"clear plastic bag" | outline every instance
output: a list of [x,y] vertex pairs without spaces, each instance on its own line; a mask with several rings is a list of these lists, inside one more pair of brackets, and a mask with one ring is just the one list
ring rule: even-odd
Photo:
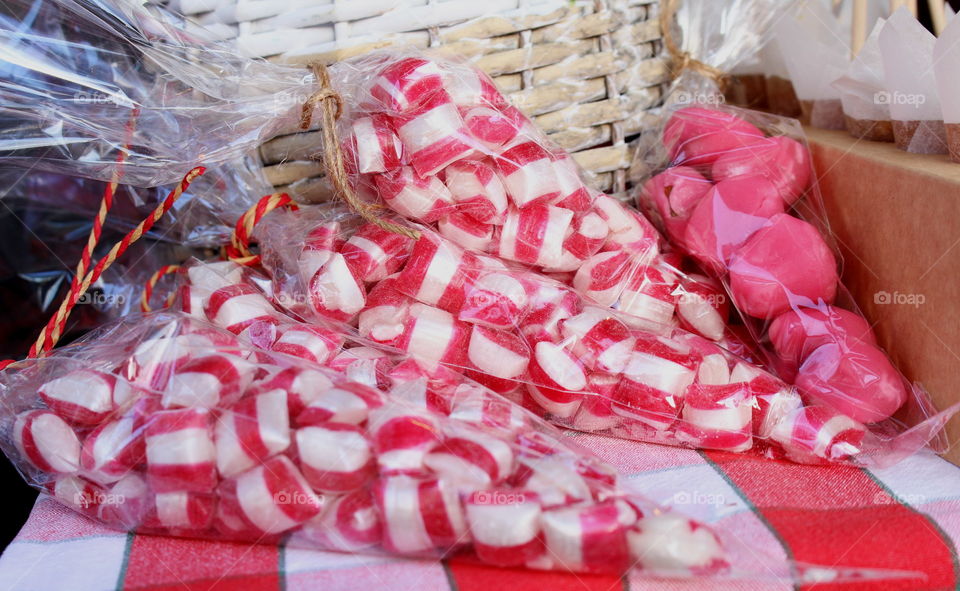
[[677,248],[693,257],[709,275],[723,282],[732,305],[740,312],[754,341],[759,343],[769,365],[785,380],[796,385],[804,401],[833,409],[897,440],[933,437],[955,409],[935,415],[926,392],[906,380],[876,343],[870,323],[860,314],[854,301],[839,279],[840,262],[831,238],[802,130],[796,121],[747,110],[721,106],[693,106],[671,111],[659,135],[661,144],[643,155],[641,167],[655,173],[637,191],[638,204],[656,221]]
[[[5,400],[0,444],[29,482],[73,509],[113,527],[136,532],[266,543],[340,551],[424,557],[457,556],[493,565],[620,574],[630,568],[674,576],[719,574],[728,568],[717,536],[705,526],[663,509],[620,487],[616,470],[573,444],[538,418],[470,380],[439,380],[410,370],[409,361],[347,344],[338,333],[299,324],[280,314],[248,283],[248,292],[234,302],[222,301],[218,291],[199,296],[208,310],[218,307],[215,317],[260,305],[260,316],[229,332],[181,312],[126,317],[45,358],[24,361],[0,374],[0,387]],[[215,265],[205,270],[208,275],[238,270]]]
[[[863,464],[889,463],[922,446],[930,435],[897,437],[885,429],[867,429],[863,424],[827,406],[805,404],[797,391],[755,364],[698,335],[675,326],[646,321],[589,303],[571,288],[526,268],[467,251],[423,227],[418,241],[393,233],[336,208],[304,208],[298,211],[274,211],[257,226],[264,266],[273,280],[268,290],[276,303],[293,314],[317,324],[350,331],[375,348],[406,353],[428,368],[455,370],[499,392],[561,426],[656,443],[743,452],[753,450],[806,463],[850,461]],[[709,293],[687,283],[683,297],[689,300],[691,317],[719,319],[713,306],[726,301],[718,283]],[[643,285],[650,298],[676,289],[647,278]]]

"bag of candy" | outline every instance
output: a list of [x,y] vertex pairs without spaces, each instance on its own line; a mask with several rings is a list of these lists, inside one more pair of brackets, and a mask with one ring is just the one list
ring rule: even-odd
[[[463,249],[421,226],[418,240],[394,233],[337,208],[317,207],[269,213],[257,226],[263,264],[272,280],[260,288],[276,305],[314,324],[351,332],[378,350],[400,351],[417,360],[424,371],[463,374],[512,399],[560,426],[639,440],[698,448],[737,451],[755,450],[801,462],[890,463],[924,442],[895,440],[886,431],[871,430],[844,413],[821,404],[805,404],[794,388],[747,360],[698,335],[675,326],[646,321],[587,302],[571,288],[531,270]],[[198,310],[188,294],[227,288],[217,276],[206,277],[204,265],[189,268],[184,303],[189,310]],[[640,297],[666,296],[677,287],[675,277],[667,286],[647,279]],[[206,317],[221,326],[244,326],[247,308],[238,317]],[[709,295],[689,290],[706,315],[713,310]]]
[[[487,564],[619,574],[633,567],[658,574],[719,574],[727,568],[719,541],[710,529],[623,491],[615,469],[571,444],[541,420],[470,380],[446,383],[405,372],[403,361],[383,354],[373,359],[361,348],[343,348],[343,337],[294,322],[274,311],[244,327],[261,340],[268,326],[277,339],[265,351],[227,331],[180,312],[126,317],[45,358],[24,361],[0,374],[5,405],[2,447],[30,482],[66,505],[109,526],[138,532],[288,545],[349,552],[378,552],[421,557],[460,556]],[[324,343],[323,366],[288,354],[312,341]],[[351,364],[376,368],[373,382],[356,379]],[[219,305],[216,292],[206,299],[208,309]],[[235,304],[224,302],[220,314]]]
[[[636,202],[677,251],[693,259],[702,273],[723,284],[731,305],[744,324],[761,362],[797,389],[803,402],[837,411],[889,439],[891,447],[910,449],[935,437],[956,407],[935,415],[926,393],[917,385],[910,384],[878,346],[873,331],[840,281],[840,260],[829,229],[802,128],[796,120],[723,105],[716,73],[690,68],[672,89],[660,124],[639,147],[634,168]],[[721,38],[704,36],[706,48],[714,47]],[[946,444],[938,438],[936,448]]]

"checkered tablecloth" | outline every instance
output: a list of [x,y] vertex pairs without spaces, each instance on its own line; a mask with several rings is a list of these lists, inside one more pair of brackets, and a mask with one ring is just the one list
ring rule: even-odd
[[797,465],[720,452],[701,453],[577,434],[574,439],[620,468],[630,486],[659,501],[707,521],[721,532],[734,564],[735,577],[724,581],[670,581],[646,579],[634,574],[624,578],[496,569],[451,561],[443,563],[170,538],[129,535],[106,529],[41,497],[19,535],[0,557],[0,589],[26,590],[69,589],[77,591],[109,589],[193,590],[334,590],[593,591],[660,589],[792,589],[795,585],[783,576],[787,564],[814,564],[828,567],[880,569],[901,574],[901,578],[837,583],[802,584],[802,588],[831,589],[936,590],[957,589],[960,581],[956,541],[960,540],[960,470],[931,454],[915,455],[894,467],[882,470]]

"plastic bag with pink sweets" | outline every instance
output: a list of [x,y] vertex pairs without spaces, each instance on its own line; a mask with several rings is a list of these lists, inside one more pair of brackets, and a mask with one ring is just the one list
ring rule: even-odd
[[636,191],[638,203],[678,249],[695,259],[708,275],[721,281],[770,367],[787,382],[794,383],[805,401],[834,409],[901,442],[917,437],[933,437],[955,408],[934,416],[926,392],[903,377],[877,343],[872,329],[839,279],[840,261],[830,233],[802,129],[795,120],[724,106],[690,106],[666,111],[658,145],[646,153],[640,167],[652,173]]

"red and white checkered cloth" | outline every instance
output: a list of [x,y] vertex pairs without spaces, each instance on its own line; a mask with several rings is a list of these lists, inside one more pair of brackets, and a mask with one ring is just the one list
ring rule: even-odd
[[711,522],[723,535],[734,564],[747,577],[725,581],[669,581],[645,579],[635,575],[625,578],[499,569],[449,561],[443,563],[148,536],[129,535],[108,530],[42,496],[22,531],[0,558],[0,589],[37,590],[70,588],[75,591],[110,589],[296,591],[302,589],[346,590],[572,591],[735,589],[792,590],[790,581],[777,578],[787,559],[826,566],[911,571],[916,575],[908,578],[814,585],[816,589],[942,590],[960,587],[957,544],[960,539],[960,469],[930,454],[918,454],[887,470],[803,466],[720,452],[697,452],[577,434],[573,438],[620,468],[632,486],[659,501]]

